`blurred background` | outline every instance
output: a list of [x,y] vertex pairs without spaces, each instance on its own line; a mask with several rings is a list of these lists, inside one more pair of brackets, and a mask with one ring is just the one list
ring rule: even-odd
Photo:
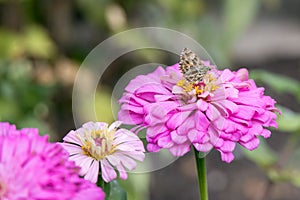
[[[154,1],[114,0],[0,0],[0,120],[15,123],[18,128],[27,127],[39,127],[41,134],[50,134],[52,141],[59,141],[70,130],[75,128],[72,113],[72,87],[78,69],[82,61],[96,45],[116,33],[136,27],[155,26],[173,29],[191,36],[205,48],[220,68],[228,67],[232,69],[243,67],[250,69],[250,77],[256,80],[259,85],[266,87],[266,94],[275,98],[284,114],[279,117],[279,130],[274,130],[271,138],[266,141],[262,140],[259,149],[252,152],[245,152],[239,148],[235,153],[237,159],[230,164],[223,163],[216,151],[211,152],[207,158],[209,193],[212,200],[230,199],[235,200],[245,199],[256,200],[292,200],[299,199],[300,193],[300,105],[300,0],[189,0],[184,1],[174,0]],[[163,169],[147,174],[130,175],[129,181],[120,183],[128,192],[128,200],[198,199],[198,194],[195,164],[191,153]],[[125,72],[138,65],[151,62],[173,64],[174,56],[162,51],[148,49],[129,53],[116,60],[106,72],[96,93],[96,105],[98,120],[109,122],[114,121],[111,109],[111,92],[117,80],[111,77],[120,77]],[[129,38],[133,43],[135,38]]]

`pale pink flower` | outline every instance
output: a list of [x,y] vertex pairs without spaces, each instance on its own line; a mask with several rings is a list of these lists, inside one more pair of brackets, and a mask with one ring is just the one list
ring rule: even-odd
[[68,160],[68,154],[59,144],[47,142],[47,136],[42,137],[38,135],[38,130],[33,128],[28,128],[17,130],[15,126],[8,123],[0,123],[0,200],[19,200],[23,199],[38,200],[44,199],[63,200],[79,200],[84,195],[85,199],[98,200],[104,200],[105,195],[103,191],[94,184],[79,177],[78,173],[79,169],[75,164],[75,163]]
[[175,156],[182,156],[190,150],[192,144],[199,152],[207,152],[214,148],[220,152],[223,161],[230,162],[234,159],[233,151],[237,142],[249,150],[257,148],[259,144],[258,136],[269,137],[271,132],[265,128],[271,126],[276,127],[276,114],[273,112],[280,112],[274,107],[275,101],[270,97],[264,95],[264,88],[257,87],[254,81],[248,78],[248,73],[247,69],[241,69],[236,72],[231,71],[228,69],[222,70],[218,70],[208,62],[203,61],[204,64],[212,68],[199,83],[190,83],[185,80],[177,64],[166,68],[159,67],[153,72],[146,75],[141,75],[132,80],[125,89],[125,93],[119,101],[122,105],[119,113],[119,117],[125,124],[138,125],[136,128],[137,132],[143,128],[147,128],[147,132],[146,136],[148,143],[147,147],[148,151],[153,152],[159,151],[162,148],[167,148]]
[[99,167],[103,180],[108,183],[117,177],[117,170],[121,179],[127,179],[127,174],[126,169],[133,170],[136,166],[134,159],[142,162],[145,156],[144,151],[144,147],[142,142],[137,135],[125,129],[117,129],[122,124],[119,120],[108,126],[108,123],[100,122],[91,122],[85,123],[82,127],[75,131],[71,131],[63,138],[64,142],[60,144],[68,151],[70,155],[69,159],[75,161],[77,166],[81,167],[80,175],[94,183],[96,183],[99,175]]

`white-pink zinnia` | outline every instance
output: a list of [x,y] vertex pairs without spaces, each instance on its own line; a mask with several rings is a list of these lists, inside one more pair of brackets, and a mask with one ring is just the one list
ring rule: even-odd
[[117,121],[109,126],[107,123],[101,122],[87,122],[82,127],[77,130],[69,132],[63,139],[65,143],[61,143],[64,148],[69,152],[71,160],[75,161],[76,165],[81,167],[80,175],[86,179],[96,183],[98,179],[99,171],[99,167],[102,178],[105,182],[109,182],[116,178],[117,178],[117,171],[121,179],[127,179],[127,174],[126,169],[133,170],[136,166],[135,160],[143,161],[145,156],[145,150],[142,142],[137,135],[125,129],[118,129],[122,122]]

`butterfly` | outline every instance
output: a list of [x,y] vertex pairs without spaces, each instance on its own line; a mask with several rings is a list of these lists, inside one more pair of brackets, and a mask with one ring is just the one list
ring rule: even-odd
[[195,53],[190,50],[186,48],[184,48],[181,53],[180,56],[179,67],[183,75],[183,77],[187,82],[191,83],[196,84],[202,81],[207,72],[211,70],[211,67],[207,66],[204,65],[201,60]]

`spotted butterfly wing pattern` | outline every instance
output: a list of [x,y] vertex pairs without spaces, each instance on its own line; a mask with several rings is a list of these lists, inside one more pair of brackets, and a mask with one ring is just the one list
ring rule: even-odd
[[183,75],[183,78],[187,81],[191,83],[197,83],[203,80],[203,78],[206,74],[207,72],[211,70],[211,68],[207,66],[204,65],[199,57],[193,52],[186,48],[184,48],[181,53],[180,55],[180,59],[179,66],[180,64],[180,69]]

